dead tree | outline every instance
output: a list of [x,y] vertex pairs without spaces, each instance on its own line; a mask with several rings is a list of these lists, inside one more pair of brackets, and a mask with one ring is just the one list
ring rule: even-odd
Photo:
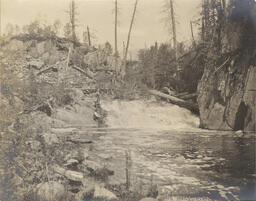
[[2,28],[1,30],[2,24],[2,0],[0,0],[0,38],[1,40],[2,32]]
[[131,33],[134,22],[136,12],[138,3],[139,0],[135,0],[134,8],[131,21],[129,30],[128,35],[128,37],[126,47],[124,57],[124,61],[123,59],[124,64],[123,68],[121,72],[121,77],[123,78],[125,75],[127,63],[127,59],[129,47],[131,35]]
[[117,39],[118,41],[117,36],[117,26],[118,18],[117,20],[118,16],[118,4],[117,0],[115,0],[115,54],[114,52],[115,56],[115,69],[117,69],[117,64],[118,54]]
[[193,28],[193,24],[191,20],[190,22],[190,26],[191,30],[192,39],[194,46],[196,44],[194,36]]
[[173,0],[170,0],[170,6],[171,22],[172,31],[173,41],[173,46],[176,52],[177,48],[177,44],[176,31],[176,24],[174,11]]
[[76,1],[72,0],[70,4],[69,15],[70,17],[70,21],[72,33],[72,41],[74,45],[77,41],[76,32],[76,13],[77,15],[76,11],[75,2]]
[[125,55],[125,42],[123,40],[123,59]]
[[87,26],[87,30],[88,40],[88,45],[91,46],[91,39],[89,26]]
[[202,28],[201,32],[202,30],[201,37],[202,35],[202,40],[204,43],[207,39],[206,36],[207,36],[209,32],[208,28],[209,30],[210,20],[210,9],[209,0],[202,0]]
[[179,65],[178,62],[177,58],[178,58],[177,41],[176,29],[176,25],[175,14],[174,9],[173,0],[170,0],[170,10],[171,22],[172,32],[173,46],[175,53],[175,63],[177,72],[176,75],[177,79],[179,79],[180,70],[181,70]]

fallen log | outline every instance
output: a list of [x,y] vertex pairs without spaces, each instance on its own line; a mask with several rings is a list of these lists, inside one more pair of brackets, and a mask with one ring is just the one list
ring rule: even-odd
[[73,143],[77,144],[81,143],[79,144],[89,144],[93,143],[91,140],[87,139],[71,138],[67,139],[67,140]]
[[198,94],[197,93],[193,93],[191,94],[187,94],[179,97],[180,99],[187,100],[192,99],[198,96]]
[[181,92],[183,93],[176,94],[175,97],[180,98],[180,97],[190,94],[187,92]]
[[169,95],[163,93],[155,90],[149,90],[149,93],[153,95],[168,99],[170,102],[171,103],[177,105],[181,107],[183,107],[198,115],[199,113],[199,108],[197,104],[185,101],[179,98]]
[[78,71],[84,74],[91,79],[93,79],[93,77],[89,75],[89,74],[82,69],[76,66],[73,66],[71,67]]
[[67,170],[56,165],[54,166],[53,167],[54,172],[55,172],[59,174],[64,176],[70,180],[75,181],[82,181],[84,177],[83,174],[84,173],[68,170]]
[[53,72],[57,72],[59,70],[55,67],[53,66],[49,66],[51,67],[48,67],[44,69],[37,73],[37,75],[42,75],[40,74],[46,73],[50,70],[55,71]]

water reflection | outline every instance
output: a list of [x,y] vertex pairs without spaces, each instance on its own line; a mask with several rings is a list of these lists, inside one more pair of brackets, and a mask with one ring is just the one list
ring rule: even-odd
[[115,170],[116,175],[113,177],[121,182],[123,177],[124,167],[125,162],[124,157],[125,150],[130,150],[132,154],[133,165],[132,169],[134,175],[146,185],[150,183],[151,175],[154,175],[155,181],[159,186],[176,195],[182,195],[182,189],[191,189],[184,193],[187,196],[206,196],[214,199],[223,200],[237,199],[238,197],[242,198],[246,196],[251,199],[256,197],[254,192],[256,180],[255,179],[255,137],[246,138],[232,137],[233,133],[206,132],[192,133],[187,132],[161,131],[129,130],[115,129],[102,136],[95,145],[98,151],[116,156],[109,162]]

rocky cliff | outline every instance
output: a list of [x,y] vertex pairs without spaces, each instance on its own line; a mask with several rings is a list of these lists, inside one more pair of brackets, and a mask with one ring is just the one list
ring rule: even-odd
[[[254,1],[250,0],[236,0],[229,2],[228,9],[224,12],[219,25],[217,29],[212,29],[212,33],[218,32],[217,38],[213,33],[212,39],[216,42],[213,45],[206,48],[207,54],[204,65],[204,74],[198,86],[198,102],[200,111],[201,127],[206,129],[255,131],[256,125],[256,62],[255,58],[256,56],[256,24],[256,5]],[[219,40],[214,40],[216,38]]]
[[256,117],[256,67],[248,64],[248,56],[243,55],[229,62],[228,66],[223,69],[213,72],[209,69],[205,69],[204,74],[198,87],[199,96],[198,101],[200,112],[200,124],[201,128],[221,130],[234,130],[255,131],[256,123],[255,119]]

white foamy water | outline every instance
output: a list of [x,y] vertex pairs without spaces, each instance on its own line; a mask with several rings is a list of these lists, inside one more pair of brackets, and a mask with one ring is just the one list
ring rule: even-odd
[[137,100],[133,101],[122,101],[116,100],[114,101],[102,101],[102,108],[108,112],[106,123],[109,127],[114,128],[133,128],[140,129],[175,130],[189,131],[198,129],[199,123],[199,118],[194,115],[188,110],[172,104],[168,103],[161,103],[150,101]]

